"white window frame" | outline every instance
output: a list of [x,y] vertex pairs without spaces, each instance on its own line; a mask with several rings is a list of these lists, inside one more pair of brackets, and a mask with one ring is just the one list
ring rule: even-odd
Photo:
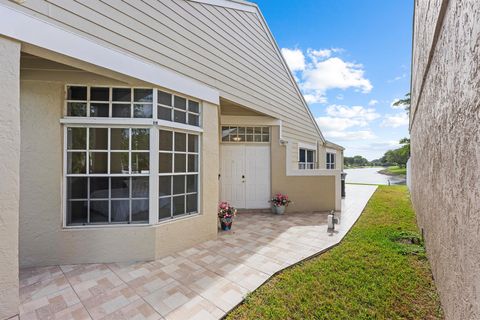
[[[326,154],[326,169],[331,170],[335,170],[336,166],[337,157],[336,152],[335,150],[331,150],[327,149]],[[333,157],[333,161],[331,161],[332,159],[332,155]],[[330,157],[330,162],[329,159],[329,155]]]
[[[297,155],[298,159],[297,158],[298,165],[298,169],[301,170],[311,170],[316,169],[317,159],[317,149],[315,145],[303,143],[298,143]],[[308,162],[307,154],[308,150],[313,152],[313,162]],[[301,162],[300,155],[301,150],[305,150],[305,162]]]
[[[173,221],[197,216],[202,214],[201,206],[202,204],[202,169],[203,119],[203,102],[176,94],[163,89],[139,87],[129,87],[112,85],[108,86],[104,85],[66,84],[64,90],[65,94],[63,116],[60,121],[64,128],[63,143],[62,210],[62,224],[64,229],[141,227],[172,222]],[[67,225],[67,131],[69,127],[79,127],[90,128],[94,127],[107,128],[145,128],[150,130],[150,142],[149,159],[150,164],[149,177],[149,223],[99,224],[77,225]],[[158,216],[158,184],[159,130],[161,129],[194,134],[198,135],[198,148],[197,197],[197,213],[183,215],[159,221]],[[87,99],[90,97],[90,87],[106,87],[110,88],[110,96],[112,93],[112,88],[125,88],[136,89],[153,89],[152,114],[152,118],[112,118],[112,106],[111,95],[109,101],[109,117],[90,117],[90,101],[87,100],[87,113],[85,117],[71,116],[67,116],[67,90],[69,86],[76,86],[87,87]],[[157,94],[158,90],[182,97],[188,100],[193,100],[199,103],[199,126],[192,125],[158,119],[157,106]],[[104,176],[114,176],[116,175],[105,174]],[[130,174],[127,176],[136,176]],[[108,142],[110,145],[110,138]]]
[[[220,127],[219,139],[220,143],[225,144],[270,144],[272,135],[272,127],[268,125],[244,125],[236,124],[230,125],[226,124],[222,124]],[[237,141],[233,140],[223,141],[223,127],[237,128],[237,138],[238,136],[238,129],[242,127],[245,131],[244,136],[251,135],[247,133],[247,128],[251,128],[254,130],[252,134],[252,141],[243,140],[243,141],[239,140]],[[268,128],[268,141],[263,141],[263,136],[266,135],[263,128]],[[259,135],[262,141],[254,141],[255,137]],[[261,133],[255,133],[255,128],[259,128],[261,131]],[[230,133],[229,136],[230,138]]]

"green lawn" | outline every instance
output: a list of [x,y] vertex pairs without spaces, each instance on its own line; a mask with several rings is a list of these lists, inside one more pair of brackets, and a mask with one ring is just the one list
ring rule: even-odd
[[392,175],[406,175],[406,168],[402,168],[398,166],[391,166],[385,169],[380,171],[382,173]]
[[372,197],[359,220],[339,245],[320,256],[304,262],[279,274],[248,296],[245,302],[230,313],[226,319],[444,319],[422,243],[418,236],[414,213],[411,207],[408,192],[406,186],[380,186]]

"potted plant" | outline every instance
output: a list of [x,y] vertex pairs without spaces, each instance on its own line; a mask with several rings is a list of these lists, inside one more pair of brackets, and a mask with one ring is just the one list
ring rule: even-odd
[[288,195],[279,193],[277,193],[269,202],[271,203],[272,213],[279,214],[284,214],[286,208],[292,201],[288,199]]
[[222,202],[219,204],[218,215],[221,225],[221,229],[225,231],[231,230],[233,219],[236,216],[237,210],[227,202]]

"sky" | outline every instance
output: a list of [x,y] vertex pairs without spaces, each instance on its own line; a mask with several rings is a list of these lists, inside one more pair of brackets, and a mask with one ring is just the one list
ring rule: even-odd
[[411,46],[413,5],[414,0],[254,0],[259,6],[318,123],[326,139],[346,147],[345,156],[361,155],[370,160],[380,158],[387,150],[397,148],[400,139],[408,136],[408,117],[403,107],[396,107],[391,104],[398,99],[403,98],[410,89]]

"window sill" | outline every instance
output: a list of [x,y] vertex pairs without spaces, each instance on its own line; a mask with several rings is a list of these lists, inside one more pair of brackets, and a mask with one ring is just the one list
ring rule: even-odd
[[120,224],[100,225],[83,225],[63,226],[62,229],[67,231],[72,230],[82,230],[101,229],[124,228],[139,228],[156,227],[168,224],[177,222],[183,220],[185,220],[202,216],[202,213],[193,213],[195,214],[183,215],[179,216],[172,219],[167,219],[161,220],[155,224],[143,223]]

